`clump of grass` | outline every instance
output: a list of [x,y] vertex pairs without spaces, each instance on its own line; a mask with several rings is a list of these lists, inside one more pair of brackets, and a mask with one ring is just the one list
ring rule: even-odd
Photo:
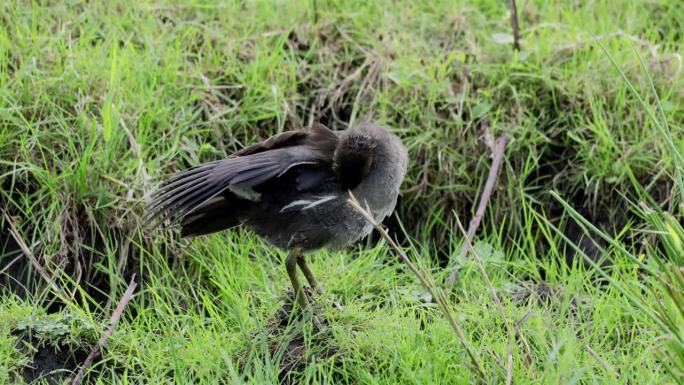
[[651,250],[656,257],[655,261],[659,268],[658,273],[655,277],[661,288],[654,289],[654,297],[661,300],[655,301],[654,313],[660,320],[665,338],[665,345],[661,351],[664,356],[663,362],[669,363],[668,368],[673,378],[684,378],[684,296],[684,268],[682,240],[684,239],[684,229],[680,223],[667,213],[648,213],[648,209],[644,209],[649,215],[649,224],[658,231],[658,239],[661,243],[663,251],[658,252]]
[[[634,276],[639,276],[638,272],[646,275],[646,281],[627,279],[624,273],[618,270],[617,274],[612,275],[589,257],[579,248],[573,246],[606,280],[616,287],[643,316],[652,320],[663,337],[658,349],[661,353],[661,362],[674,380],[680,379],[684,372],[684,302],[682,296],[684,285],[683,265],[681,260],[682,250],[681,241],[684,230],[679,222],[674,220],[670,214],[645,207],[636,208],[641,214],[646,216],[649,231],[653,231],[656,236],[656,247],[648,247],[638,256],[628,250],[626,246],[594,226],[558,196],[556,195],[572,217],[580,223],[585,231],[592,231],[605,240],[634,267]],[[644,261],[644,255],[649,255],[648,260]]]
[[[638,198],[644,200],[637,204],[633,204],[632,210],[644,220],[646,231],[654,234],[655,244],[645,243],[646,247],[637,256],[636,251],[631,251],[617,239],[613,238],[593,225],[554,192],[554,198],[559,199],[572,218],[580,223],[586,233],[589,229],[597,234],[619,253],[627,257],[648,279],[645,284],[628,280],[623,276],[611,277],[580,249],[573,245],[594,268],[623,293],[642,314],[654,321],[663,337],[664,343],[659,346],[663,364],[673,379],[677,381],[684,377],[684,285],[684,248],[681,243],[684,238],[684,229],[681,224],[668,210],[681,210],[681,203],[684,198],[684,182],[681,175],[681,169],[684,165],[684,157],[675,143],[659,97],[644,62],[636,51],[635,53],[647,77],[659,115],[655,114],[649,104],[639,93],[609,52],[601,45],[606,54],[620,74],[622,81],[637,98],[641,106],[656,129],[658,135],[672,155],[671,172],[673,191],[665,202],[658,203],[630,172],[630,176]],[[681,217],[683,212],[674,214]],[[648,291],[644,292],[644,285]]]

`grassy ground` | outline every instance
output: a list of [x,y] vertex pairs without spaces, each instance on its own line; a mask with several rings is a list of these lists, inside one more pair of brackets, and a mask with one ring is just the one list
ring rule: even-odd
[[[23,383],[57,369],[34,383],[50,383],[69,377],[108,326],[110,315],[134,273],[139,286],[102,355],[91,369],[89,380],[101,383],[411,383],[473,383],[478,377],[465,348],[472,349],[488,383],[505,383],[509,371],[515,384],[604,383],[680,383],[684,367],[684,323],[677,309],[677,276],[682,260],[684,82],[682,56],[684,3],[677,1],[518,1],[523,49],[515,53],[510,46],[510,15],[505,1],[317,1],[289,2],[79,2],[2,2],[0,11],[0,209],[0,308],[0,383]],[[467,341],[461,343],[429,294],[383,241],[358,245],[345,252],[320,252],[311,257],[312,268],[328,292],[317,302],[327,325],[322,331],[312,331],[310,322],[284,319],[288,282],[281,255],[241,229],[190,241],[140,228],[145,194],[165,175],[200,162],[219,158],[261,137],[320,121],[337,130],[366,118],[390,125],[408,146],[412,159],[396,216],[387,224],[409,253],[442,287],[452,269],[459,268],[457,284],[446,294]],[[474,260],[458,256],[463,240],[454,222],[471,218],[488,172],[493,138],[504,133],[510,138],[500,176],[475,245],[502,303],[502,314]],[[579,214],[596,224],[608,239],[580,240]],[[34,267],[9,234],[13,224],[52,285]],[[550,193],[553,189],[579,213],[571,215]],[[564,244],[564,236],[583,245],[576,253]],[[609,259],[600,268],[578,256]]]

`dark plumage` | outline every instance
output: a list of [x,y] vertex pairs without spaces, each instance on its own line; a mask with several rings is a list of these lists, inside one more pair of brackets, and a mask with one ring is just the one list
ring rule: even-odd
[[313,126],[310,131],[288,131],[247,147],[225,159],[203,164],[180,173],[165,182],[153,193],[148,209],[147,220],[154,225],[166,222],[180,226],[182,237],[208,234],[240,225],[246,226],[275,246],[291,252],[285,263],[300,305],[305,305],[306,301],[296,276],[296,265],[299,265],[312,287],[316,288],[316,283],[301,253],[324,247],[335,248],[344,246],[368,234],[372,227],[348,204],[346,191],[350,190],[379,222],[393,211],[408,162],[406,149],[398,138],[381,125],[363,124],[344,131],[334,132],[319,124]]

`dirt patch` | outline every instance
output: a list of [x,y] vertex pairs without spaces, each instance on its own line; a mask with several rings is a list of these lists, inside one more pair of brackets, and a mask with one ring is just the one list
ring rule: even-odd
[[30,383],[39,379],[43,380],[49,384],[61,384],[72,375],[79,365],[83,363],[88,354],[89,349],[82,347],[75,349],[68,346],[58,345],[51,345],[33,338],[26,338],[22,344],[22,349],[34,351],[32,360],[24,368],[21,374],[25,382]]
[[61,383],[72,374],[75,369],[83,363],[96,339],[97,332],[94,327],[86,322],[78,315],[63,312],[50,314],[33,314],[20,318],[11,329],[11,334],[16,337],[16,350],[24,358],[22,366],[16,369],[14,374],[16,379],[22,377],[27,383],[40,379],[50,384]]
[[559,301],[562,299],[563,291],[561,287],[550,287],[547,283],[543,282],[538,284],[533,284],[518,287],[510,293],[510,298],[516,302],[527,302],[533,300],[543,304],[549,305],[552,301]]
[[[552,286],[544,282],[539,283],[531,283],[516,287],[508,293],[510,299],[519,304],[528,304],[532,303],[547,309],[558,311],[562,309],[564,300],[567,295],[563,287],[559,285]],[[567,310],[569,314],[573,319],[577,320],[581,311],[583,317],[591,317],[587,312],[589,300],[579,295],[571,295],[567,304]]]

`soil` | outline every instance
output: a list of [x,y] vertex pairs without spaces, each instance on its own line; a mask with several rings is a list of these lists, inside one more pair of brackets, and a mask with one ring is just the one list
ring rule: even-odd
[[30,364],[24,367],[22,375],[23,379],[26,383],[30,383],[38,379],[43,379],[49,384],[61,384],[72,375],[77,368],[86,358],[89,350],[83,347],[73,350],[63,346],[59,348],[35,341],[31,341],[30,345],[37,349]]

